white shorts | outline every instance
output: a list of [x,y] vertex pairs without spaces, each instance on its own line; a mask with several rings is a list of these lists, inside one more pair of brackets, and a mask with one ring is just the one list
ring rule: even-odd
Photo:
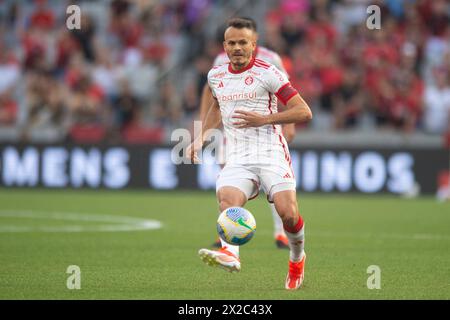
[[248,165],[228,164],[223,168],[218,177],[216,184],[216,192],[218,192],[220,188],[227,186],[235,187],[242,191],[248,200],[255,198],[258,194],[261,186],[267,196],[268,202],[273,202],[273,195],[278,192],[288,190],[296,191],[296,182],[290,165],[286,163],[286,165]]
[[226,140],[225,135],[224,135],[222,140],[217,142],[217,145],[215,146],[216,150],[216,163],[220,165],[224,165],[225,164],[226,156],[226,150],[225,152],[226,146]]

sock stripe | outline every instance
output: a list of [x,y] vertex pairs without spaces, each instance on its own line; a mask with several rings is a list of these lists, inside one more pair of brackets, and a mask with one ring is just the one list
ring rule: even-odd
[[303,227],[304,222],[302,217],[299,213],[298,215],[298,221],[294,227],[293,228],[287,227],[285,224],[284,227],[285,231],[291,233],[298,233]]

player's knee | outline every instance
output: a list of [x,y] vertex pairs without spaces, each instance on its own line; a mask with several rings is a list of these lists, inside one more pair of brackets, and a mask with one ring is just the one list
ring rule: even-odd
[[227,198],[220,200],[219,203],[219,207],[221,212],[233,206],[233,201],[230,201],[230,199],[225,199]]
[[284,224],[289,225],[296,219],[298,210],[297,209],[297,203],[294,201],[285,201],[287,202],[275,203],[275,206]]
[[242,201],[240,201],[236,199],[228,199],[226,198],[219,201],[219,205],[220,211],[223,211],[231,207],[242,207],[243,205]]
[[227,190],[219,190],[218,195],[218,199],[220,211],[226,210],[228,208],[236,206],[243,206],[245,203],[245,195],[238,192],[231,192]]

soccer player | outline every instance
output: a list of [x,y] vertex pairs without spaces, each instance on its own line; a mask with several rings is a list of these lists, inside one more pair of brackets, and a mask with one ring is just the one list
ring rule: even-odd
[[[202,126],[202,133],[187,149],[188,156],[195,162],[199,161],[197,154],[201,149],[210,129],[218,128],[222,122],[227,142],[226,155],[226,165],[219,174],[216,184],[216,192],[220,211],[236,206],[243,207],[247,201],[257,194],[261,185],[269,201],[273,202],[282,221],[289,242],[290,252],[288,272],[285,283],[285,289],[298,289],[304,280],[304,269],[306,256],[304,250],[304,222],[298,211],[296,196],[296,182],[293,174],[289,152],[285,139],[281,132],[281,124],[306,122],[312,120],[312,112],[306,103],[292,86],[285,75],[273,65],[254,57],[256,43],[251,24],[245,19],[231,19],[224,35],[224,48],[231,62],[215,67],[208,72],[208,82],[214,101]],[[199,249],[199,256],[207,264],[220,267],[230,272],[240,271],[239,246],[233,246],[223,242],[220,250]],[[282,112],[277,111],[277,98],[288,108]]]
[[[269,202],[269,204],[272,214],[274,225],[274,231],[275,245],[281,249],[289,249],[288,240],[284,231],[283,224],[274,204]],[[283,66],[280,56],[276,53],[268,49],[258,45],[253,53],[254,57],[263,60],[272,64],[285,74],[287,77],[287,73]],[[213,104],[213,97],[208,85],[206,83],[202,92],[200,107],[200,121],[204,121],[209,109]],[[295,124],[292,123],[282,124],[282,133],[288,143],[292,141],[295,135]],[[217,56],[212,66],[217,66],[228,63],[230,61],[226,52],[223,52]],[[257,26],[256,22],[250,18],[246,17],[241,19],[247,20],[250,24],[253,36],[256,43],[258,39]],[[215,247],[222,247],[219,237],[213,245]]]

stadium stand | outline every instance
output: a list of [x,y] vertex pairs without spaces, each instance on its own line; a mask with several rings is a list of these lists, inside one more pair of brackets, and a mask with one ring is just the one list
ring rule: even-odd
[[[171,1],[133,1],[119,0],[97,1],[76,1],[82,10],[81,30],[68,30],[66,25],[68,1],[48,0],[19,1],[3,0],[0,4],[0,141],[83,142],[163,143],[168,141],[172,128],[189,127],[196,114],[202,87],[212,60],[221,50],[220,39],[217,35],[222,23],[235,14],[251,16],[259,22],[260,42],[281,54],[292,82],[313,109],[315,118],[309,127],[298,127],[301,132],[313,137],[343,135],[342,141],[373,137],[373,132],[383,132],[375,139],[386,141],[383,135],[408,136],[396,140],[431,141],[438,144],[449,128],[450,92],[450,52],[449,3],[443,0],[392,1],[331,1],[287,0],[258,2],[252,1],[177,0]],[[381,9],[381,30],[369,30],[366,26],[368,4],[378,4]]]

